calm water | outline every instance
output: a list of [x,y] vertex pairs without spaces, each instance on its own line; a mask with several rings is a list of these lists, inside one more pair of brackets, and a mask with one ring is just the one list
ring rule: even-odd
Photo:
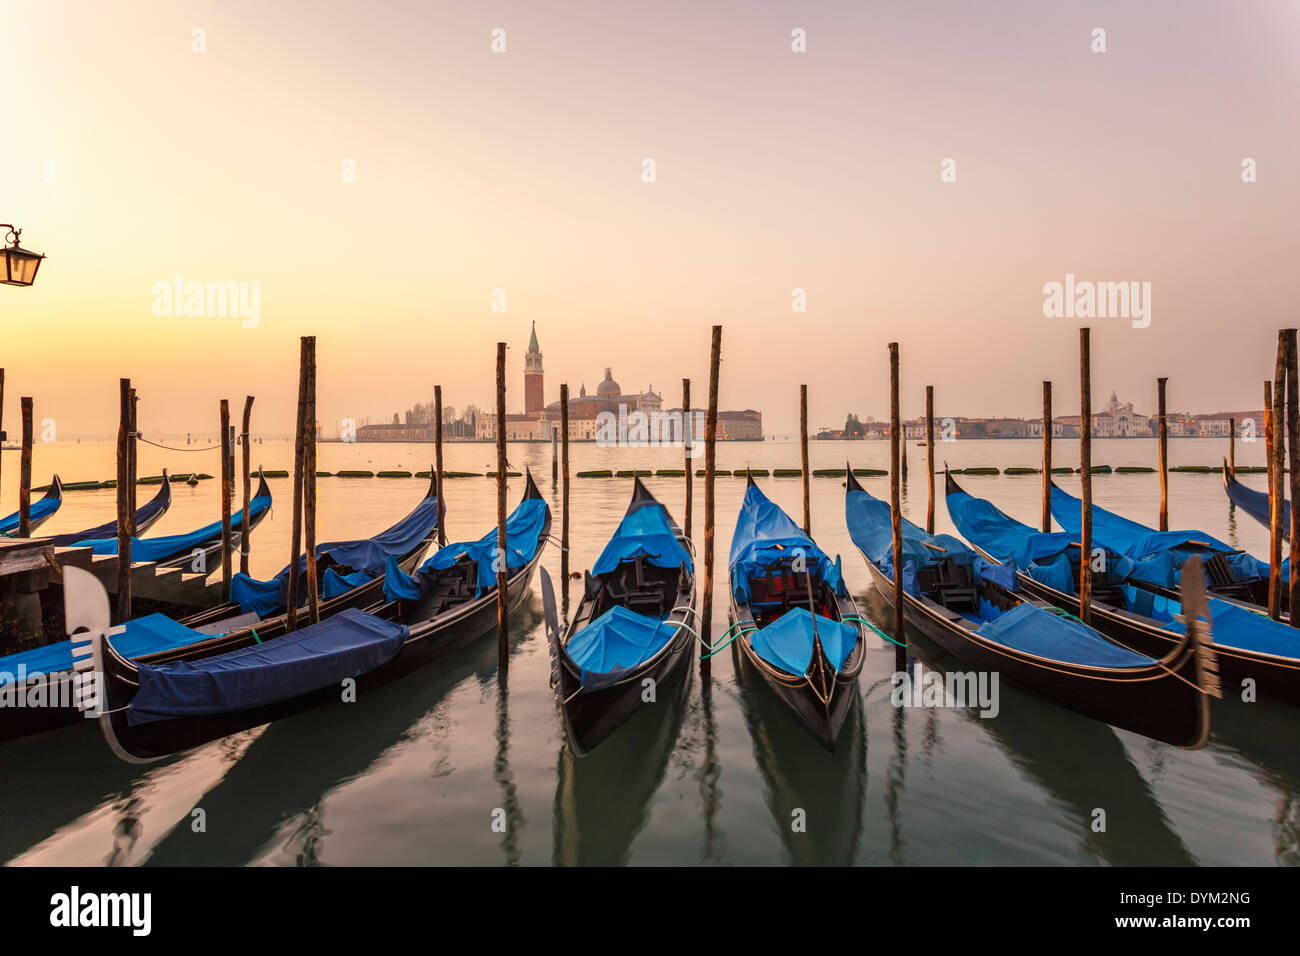
[[[144,768],[117,763],[90,722],[67,731],[0,746],[0,861],[33,864],[695,864],[812,863],[907,864],[1294,864],[1300,861],[1300,717],[1265,703],[1217,707],[1212,745],[1190,753],[1107,727],[1006,688],[994,720],[961,710],[901,710],[888,703],[893,649],[874,637],[861,682],[862,708],[851,717],[834,756],[824,754],[762,686],[738,677],[730,650],[716,657],[707,684],[696,668],[586,759],[569,755],[547,680],[549,665],[536,586],[532,602],[513,618],[508,691],[497,680],[495,641],[489,634],[465,652],[346,705],[313,711]],[[405,514],[423,493],[423,481],[322,479],[319,490],[321,539],[366,537]],[[1197,526],[1258,554],[1265,550],[1266,530],[1229,509],[1217,474],[1170,477],[1172,526]],[[629,480],[573,480],[572,568],[589,567],[627,506]],[[869,615],[884,625],[885,610],[843,525],[843,485],[834,479],[813,479],[813,534],[828,552],[843,554],[847,582]],[[495,483],[486,478],[449,481],[447,527],[452,540],[480,536],[495,520]],[[330,445],[320,447],[321,468],[427,468],[433,449],[422,445]],[[67,480],[109,477],[114,472],[109,444],[39,445],[34,460],[39,484],[55,469]],[[1093,485],[1098,503],[1154,524],[1158,502],[1157,475],[1099,476]],[[954,466],[1035,464],[1040,448],[1031,440],[940,443],[937,455]],[[727,627],[725,558],[745,482],[718,478],[714,637]],[[253,536],[253,572],[268,577],[287,561],[288,481],[270,481],[278,503]],[[967,489],[1031,524],[1038,514],[1039,478],[964,478]],[[216,481],[176,487],[174,505],[152,534],[184,531],[219,515]],[[681,467],[678,449],[610,450],[575,444],[572,469]],[[721,445],[719,469],[798,467],[797,443]],[[42,530],[55,533],[108,520],[115,492],[68,492],[63,509]],[[813,467],[884,467],[884,443],[812,443]],[[141,473],[218,471],[216,453],[184,454],[141,446]],[[1153,441],[1098,441],[1094,462],[1153,465]],[[531,467],[556,510],[559,492],[550,482],[550,446],[511,445],[511,464]],[[923,449],[910,443],[905,512],[923,523],[926,505]],[[492,445],[448,445],[445,468],[482,472],[496,460]],[[1215,464],[1222,441],[1172,441],[1171,463]],[[765,492],[798,519],[802,505],[799,479],[759,479]],[[683,479],[651,479],[650,488],[680,520],[684,499]],[[254,462],[287,468],[292,447],[271,442],[255,447]],[[0,501],[15,508],[17,455],[6,452]],[[913,647],[927,667],[953,664],[916,638]],[[1262,463],[1262,446],[1238,445],[1238,464]],[[1078,463],[1074,442],[1056,447],[1056,464]],[[703,482],[697,479],[695,525],[701,553]],[[542,562],[559,582],[559,551],[551,545]],[[1106,810],[1107,833],[1090,831],[1094,808]],[[936,510],[938,530],[953,531],[940,496]],[[193,810],[206,813],[207,833],[191,832]],[[790,832],[793,811],[806,813],[806,833]],[[872,493],[887,494],[887,479],[866,481]]]

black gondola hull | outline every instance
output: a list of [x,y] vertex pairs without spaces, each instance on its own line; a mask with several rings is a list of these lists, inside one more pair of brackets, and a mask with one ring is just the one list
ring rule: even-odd
[[[666,652],[646,667],[631,673],[622,682],[594,691],[584,692],[578,675],[567,667],[560,667],[556,694],[560,697],[566,735],[570,746],[577,756],[585,756],[643,708],[667,709],[664,702],[672,703],[658,692],[675,674],[684,659],[690,656],[687,652],[694,638],[684,631],[680,631]],[[655,688],[655,700],[643,700],[646,680],[653,680]]]
[[[343,705],[339,686],[333,686],[261,707],[215,715],[167,720],[130,726],[124,710],[100,718],[110,721],[116,742],[134,759],[147,760],[185,751],[193,747],[327,704]],[[355,679],[358,693],[394,680],[437,661],[475,641],[497,626],[497,603],[494,589],[460,608],[447,621],[412,626],[412,634],[395,658]],[[110,655],[104,673],[106,709],[111,711],[126,705],[135,692],[135,686]],[[533,575],[542,552],[541,546],[532,562],[507,583],[508,605],[512,611],[528,599]]]
[[[584,689],[580,669],[564,650],[579,628],[579,621],[590,620],[595,609],[591,598],[584,595],[570,622],[560,647],[551,646],[556,693],[569,746],[579,758],[589,753],[643,707],[662,706],[657,687],[670,679],[688,653],[695,637],[685,627],[680,627],[670,643],[649,660],[631,670],[618,682],[598,689]],[[696,578],[693,569],[679,577],[671,611],[664,620],[684,625],[695,607]],[[651,504],[662,507],[641,481],[636,477],[628,513]],[[669,514],[668,522],[679,542],[689,553],[691,545]],[[652,680],[656,688],[655,700],[644,701],[646,680]]]
[[[903,609],[908,622],[933,642],[981,672],[996,673],[1011,685],[1106,723],[1187,749],[1202,747],[1208,735],[1209,719],[1208,696],[1201,692],[1194,647],[1188,641],[1184,653],[1169,665],[1169,670],[1159,664],[1141,668],[1092,668],[1028,657],[975,636],[965,628],[948,620],[934,607],[905,592]],[[867,563],[878,591],[892,608],[894,580],[868,559]]]
[[[832,749],[858,694],[858,679],[865,656],[864,640],[861,635],[845,662],[842,671],[835,675],[828,707],[818,695],[807,678],[800,680],[777,670],[770,664],[760,658],[746,635],[742,634],[735,641],[750,667],[809,732],[827,749]],[[730,618],[732,622],[752,616],[744,606],[737,604],[733,595]],[[839,598],[833,597],[836,619],[843,617]],[[856,605],[849,596],[850,615],[858,615]]]

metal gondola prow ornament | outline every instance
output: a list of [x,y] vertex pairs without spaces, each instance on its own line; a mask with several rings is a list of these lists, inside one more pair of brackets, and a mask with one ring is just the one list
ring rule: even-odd
[[129,763],[149,763],[128,752],[118,741],[107,709],[105,670],[105,648],[108,637],[125,632],[123,626],[111,627],[111,613],[108,595],[102,583],[93,573],[69,565],[63,571],[65,625],[72,647],[75,676],[73,691],[75,704],[85,717],[97,720],[109,746],[116,756]]
[[1194,637],[1200,687],[1208,695],[1222,699],[1222,692],[1217,655],[1213,647],[1212,620],[1205,589],[1202,562],[1199,556],[1193,555],[1184,565],[1180,579],[1180,592],[1182,613],[1177,617]]

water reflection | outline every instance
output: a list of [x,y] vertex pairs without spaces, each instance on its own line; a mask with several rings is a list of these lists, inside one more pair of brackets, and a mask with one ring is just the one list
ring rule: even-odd
[[518,840],[524,819],[509,761],[509,684],[507,671],[502,670],[497,673],[496,736],[497,749],[493,765],[493,778],[501,789],[505,828],[501,841],[507,865],[519,866],[520,858]]
[[642,707],[606,741],[583,758],[576,757],[562,737],[556,764],[557,779],[554,802],[552,862],[557,865],[617,865],[627,862],[632,842],[645,825],[648,804],[661,784],[682,725],[684,700],[690,689],[692,668],[679,666],[657,689],[657,706]]
[[732,654],[741,687],[742,706],[753,745],[755,759],[763,779],[769,808],[791,863],[798,865],[847,865],[855,861],[861,839],[866,798],[866,737],[861,696],[854,698],[833,752],[825,751],[767,686],[737,647]]
[[1295,709],[1266,699],[1248,703],[1226,693],[1225,698],[1214,707],[1211,743],[1216,750],[1240,757],[1257,780],[1276,792],[1276,809],[1273,817],[1274,861],[1280,865],[1300,866],[1300,751],[1295,744],[1300,722]]
[[[206,832],[196,832],[189,826],[177,826],[154,850],[148,861],[152,865],[240,865],[257,859],[269,844],[279,843],[281,856],[303,866],[320,862],[330,832],[325,823],[325,800],[330,793],[350,781],[377,771],[394,747],[418,737],[437,750],[440,738],[452,732],[449,723],[435,718],[449,693],[468,678],[485,685],[498,673],[496,641],[484,638],[440,661],[437,667],[423,669],[391,684],[372,689],[360,695],[355,703],[327,706],[272,723],[196,806],[206,811]],[[511,624],[523,624],[514,634],[526,634],[529,614],[512,616]],[[518,639],[512,647],[512,656],[520,648]]]

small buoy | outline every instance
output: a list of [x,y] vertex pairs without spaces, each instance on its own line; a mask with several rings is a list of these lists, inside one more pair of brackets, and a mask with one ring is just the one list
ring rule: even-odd
[[195,486],[199,483],[196,476],[193,472],[187,480],[186,483],[189,486]]

